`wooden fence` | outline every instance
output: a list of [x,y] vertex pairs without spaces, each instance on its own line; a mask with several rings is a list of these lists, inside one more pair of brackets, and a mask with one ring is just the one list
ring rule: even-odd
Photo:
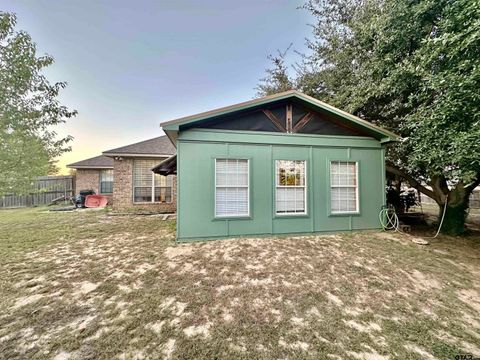
[[32,187],[32,192],[28,194],[22,195],[8,194],[0,197],[0,208],[30,207],[33,206],[46,205],[50,204],[52,200],[62,196],[71,196],[75,194],[74,181],[74,176],[46,176],[44,177],[38,177]]
[[[469,207],[472,208],[480,208],[480,191],[478,190],[474,190],[470,196]],[[434,200],[423,194],[421,194],[421,199],[422,203],[429,204],[437,204]]]

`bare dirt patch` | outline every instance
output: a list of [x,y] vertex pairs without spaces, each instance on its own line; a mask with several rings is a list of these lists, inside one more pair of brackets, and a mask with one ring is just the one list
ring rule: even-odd
[[[480,289],[480,246],[478,240],[440,238],[425,248],[404,240],[401,235],[373,232],[277,238],[238,239],[178,245],[174,244],[174,223],[154,217],[107,217],[101,212],[56,215],[32,212],[10,221],[0,217],[0,234],[8,234],[0,242],[0,358],[16,359],[33,358],[165,358],[169,359],[222,358],[296,359],[300,358],[365,359],[421,358],[450,359],[459,353],[472,353],[478,357]],[[42,235],[37,232],[39,222],[43,227]],[[75,226],[88,223],[88,228]]]
[[17,309],[17,308],[31,304],[36,302],[44,297],[44,295],[40,294],[33,294],[35,295],[26,296],[18,298],[13,306],[13,309]]
[[73,295],[78,297],[89,293],[95,290],[99,285],[99,283],[93,283],[91,282],[85,281],[77,284],[73,284],[74,288],[76,288],[75,293],[74,291]]

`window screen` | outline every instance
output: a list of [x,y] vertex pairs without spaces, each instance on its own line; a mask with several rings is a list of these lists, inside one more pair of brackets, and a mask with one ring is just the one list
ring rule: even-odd
[[215,215],[218,217],[233,216],[249,216],[249,171],[248,160],[242,159],[216,159],[215,174],[215,184],[216,188],[215,201]]
[[133,192],[134,202],[171,202],[172,200],[173,176],[163,176],[152,172],[151,169],[158,164],[159,160],[142,159],[142,160],[134,160],[133,179]]
[[276,214],[306,214],[306,162],[303,160],[298,161],[282,160],[276,160]]
[[101,170],[100,173],[100,193],[103,194],[112,194],[113,192],[113,170],[109,169],[107,170]]
[[331,213],[341,213],[358,212],[358,192],[357,169],[357,162],[347,162],[333,161],[330,165],[331,197]]

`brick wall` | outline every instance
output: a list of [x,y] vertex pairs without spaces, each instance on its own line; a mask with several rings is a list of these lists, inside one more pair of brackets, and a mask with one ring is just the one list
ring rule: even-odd
[[[100,171],[102,170],[96,169],[77,169],[75,179],[75,190],[77,195],[81,190],[90,190],[90,189],[94,190],[96,194],[100,194]],[[109,204],[112,204],[112,195],[106,195],[109,200]]]
[[[113,206],[115,210],[143,210],[164,213],[171,213],[176,211],[176,177],[173,178],[172,201],[171,203],[133,203],[133,165],[134,159],[130,158],[122,158],[122,160],[114,159],[114,178],[113,201]],[[159,163],[163,159],[157,159]]]
[[77,169],[76,174],[76,182],[75,189],[78,194],[82,190],[88,190],[93,189],[98,195],[99,191],[100,171],[97,169]]

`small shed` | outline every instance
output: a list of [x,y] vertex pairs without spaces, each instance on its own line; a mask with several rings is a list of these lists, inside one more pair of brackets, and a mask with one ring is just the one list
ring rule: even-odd
[[385,174],[384,145],[397,140],[397,136],[393,133],[297,91],[289,91],[162,123],[162,128],[177,149],[176,157],[169,158],[153,170],[165,174],[177,173],[177,241],[246,236],[325,232],[348,230],[375,229],[380,227],[378,214],[385,201]]

